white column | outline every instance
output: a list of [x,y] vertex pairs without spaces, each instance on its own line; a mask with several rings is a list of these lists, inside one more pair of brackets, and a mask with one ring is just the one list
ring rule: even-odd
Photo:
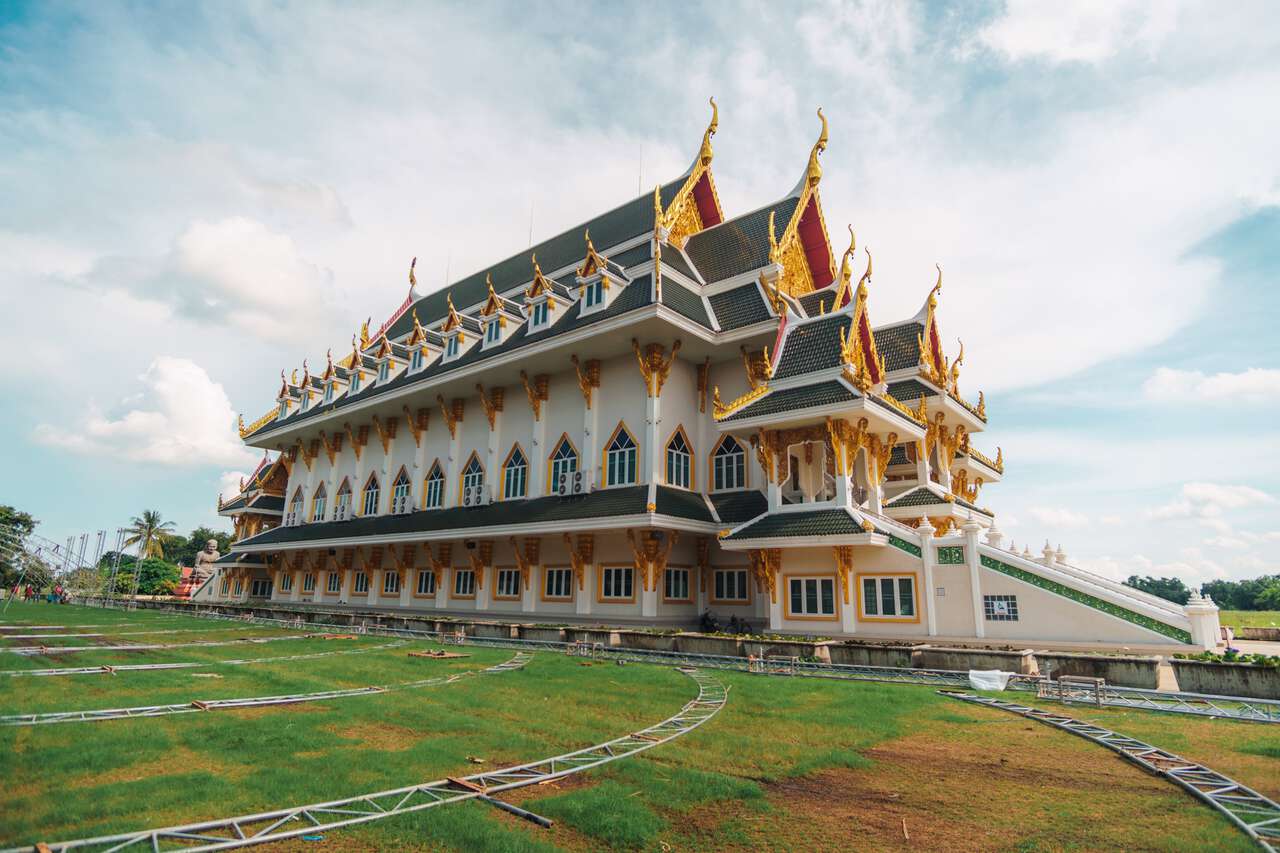
[[769,607],[769,628],[774,631],[783,629],[783,606],[782,595],[786,590],[780,590],[780,584],[782,579],[781,566],[779,566],[779,570],[772,582],[773,590],[766,590],[763,594]]
[[[476,610],[481,611],[489,609],[492,591],[492,587],[496,582],[496,571],[490,572],[490,566],[482,566],[474,573],[476,582],[474,604]],[[485,582],[481,584],[482,578]]]
[[546,423],[548,419],[550,400],[540,402],[540,416],[533,424],[531,444],[529,452],[529,487],[528,494],[530,498],[543,496],[547,494],[548,485],[546,479],[548,472],[548,457],[554,448],[546,447]]
[[448,595],[449,585],[452,581],[451,574],[452,571],[451,566],[442,566],[440,571],[437,572],[436,583],[435,607],[442,610],[448,606]]
[[1215,650],[1221,641],[1221,631],[1219,617],[1219,609],[1209,596],[1203,596],[1197,591],[1193,590],[1184,610],[1191,623],[1192,644],[1206,651]]
[[580,468],[584,475],[584,491],[591,491],[603,482],[603,471],[599,469],[600,463],[597,433],[599,422],[600,394],[598,389],[593,389],[592,394],[593,398],[591,407],[584,410],[584,428],[583,451],[584,457],[581,461]]
[[292,587],[290,593],[289,600],[295,602],[300,600],[301,595],[302,573],[298,571],[290,572],[290,576],[292,580]]
[[342,577],[339,595],[339,603],[344,604],[349,603],[353,582],[353,572],[343,569],[341,577]]
[[653,396],[648,398],[646,412],[646,434],[643,440],[642,452],[648,453],[648,473],[647,481],[653,483],[661,483],[663,475],[662,466],[664,455],[662,446],[660,397]]
[[933,542],[934,529],[926,516],[922,517],[917,530],[921,540],[924,583],[925,588],[921,597],[921,601],[926,610],[928,636],[937,636],[937,602],[934,571],[936,560],[936,547]]
[[379,598],[381,594],[381,587],[383,571],[380,567],[369,571],[369,590],[365,601],[371,606],[379,603]]
[[[591,563],[584,568],[583,587],[575,590],[575,612],[579,615],[586,615],[591,613],[596,590],[596,582],[595,573],[597,569],[595,564]],[[574,584],[576,588],[577,582],[575,577]]]
[[[446,473],[445,492],[442,503],[442,507],[459,506],[460,487],[459,480],[462,461],[459,457],[461,452],[461,443],[462,423],[458,422],[451,437],[446,465]],[[451,407],[451,402],[446,400],[445,405]]]
[[641,616],[647,618],[653,618],[657,616],[659,589],[663,582],[663,577],[656,577],[653,589],[641,589]]
[[961,528],[965,541],[964,547],[966,559],[969,568],[973,613],[975,628],[975,636],[980,639],[985,638],[985,631],[982,594],[980,579],[980,565],[978,547],[978,535],[983,528],[971,518]]
[[404,575],[400,591],[399,603],[400,607],[405,608],[411,607],[413,603],[412,595],[415,590],[416,582],[416,569],[409,568],[404,571]]
[[542,566],[535,564],[530,567],[530,579],[527,588],[523,588],[521,608],[523,612],[532,613],[536,612],[539,595],[539,585],[542,574]]
[[[502,419],[502,412],[494,412],[494,425],[489,431],[488,440],[486,470],[486,488],[488,489],[490,503],[502,498],[500,493],[502,478],[501,466],[505,458],[500,448]],[[492,395],[492,389],[488,392]]]

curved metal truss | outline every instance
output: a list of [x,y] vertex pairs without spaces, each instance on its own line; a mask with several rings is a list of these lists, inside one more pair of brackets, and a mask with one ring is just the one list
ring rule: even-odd
[[[655,650],[623,649],[606,645],[465,636],[443,632],[393,628],[358,624],[335,624],[244,615],[235,616],[188,605],[179,607],[152,605],[155,609],[176,612],[199,617],[290,628],[324,629],[393,637],[425,639],[479,646],[573,652],[579,647],[586,655],[649,664],[694,666],[763,674],[946,687],[970,688],[968,671],[941,670],[834,664],[787,658],[748,658]],[[1091,692],[1087,701],[1109,706],[1267,723],[1280,723],[1280,701],[1142,689],[1105,685],[1100,700]],[[1014,674],[1007,683],[1010,690],[1037,692],[1052,684],[1054,693],[1043,697],[1058,700],[1056,684],[1040,676]]]
[[28,726],[72,722],[87,722],[199,712],[203,711],[294,704],[385,693],[450,684],[474,675],[483,675],[507,672],[523,668],[533,656],[529,653],[519,651],[514,657],[500,664],[483,669],[388,685],[332,690],[311,693],[242,698],[199,700],[173,704],[83,711],[57,712],[0,716],[0,726]]
[[1157,775],[1162,776],[1219,811],[1266,850],[1274,852],[1280,840],[1280,805],[1256,791],[1204,766],[1146,743],[1099,726],[1046,710],[973,694],[938,691],[941,695],[971,703],[1008,711],[1093,741],[1118,753],[1128,760]]
[[315,659],[326,657],[358,654],[401,647],[408,644],[408,639],[378,645],[316,653],[258,658],[221,660],[215,661],[106,665],[85,667],[51,668],[0,671],[0,676],[20,677],[25,676],[61,676],[86,674],[113,675],[123,672],[158,670],[208,668],[222,666],[233,666]]
[[334,830],[472,799],[485,798],[509,790],[561,778],[652,749],[696,729],[719,712],[727,702],[728,690],[712,673],[695,670],[682,670],[698,684],[699,694],[675,715],[643,730],[587,748],[529,763],[459,778],[451,777],[426,783],[347,798],[236,817],[108,836],[47,844],[50,851],[93,850],[102,853],[126,850],[164,850],[205,851],[237,848]]

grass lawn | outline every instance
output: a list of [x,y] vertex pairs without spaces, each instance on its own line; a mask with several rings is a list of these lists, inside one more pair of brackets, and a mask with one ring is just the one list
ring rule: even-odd
[[1220,624],[1233,627],[1280,627],[1280,611],[1243,611],[1225,610],[1220,612]]
[[[948,700],[928,688],[720,673],[731,689],[726,709],[695,732],[639,756],[551,784],[506,793],[503,798],[554,819],[553,829],[540,829],[479,802],[446,807],[331,833],[321,842],[286,841],[274,847],[303,850],[760,850],[895,849],[1046,850],[1117,848],[1157,850],[1250,850],[1246,837],[1209,808],[1092,743],[1009,714]],[[101,722],[0,728],[0,846],[67,839],[237,814],[378,790],[546,757],[625,734],[666,718],[697,693],[693,682],[671,668],[645,665],[617,666],[540,652],[525,669],[426,688],[298,705]],[[202,669],[56,677],[0,677],[0,713],[101,708],[395,683],[488,666],[511,657],[511,650],[461,648],[470,657],[437,661],[407,656],[423,642],[385,649],[388,639],[328,640],[302,638],[264,644],[51,654],[27,658],[0,651],[0,669],[162,661],[204,661],[215,665]],[[1257,724],[1078,708],[1071,712],[1203,762],[1275,797],[1280,796],[1280,731]],[[148,612],[121,613],[69,606],[13,605],[1,623],[107,625],[82,631],[181,629],[189,633],[146,635],[148,642],[188,642],[286,633]],[[366,653],[244,666],[217,665],[218,661],[338,650],[369,647]],[[33,642],[0,638],[0,649]],[[76,644],[114,642],[109,638],[88,638]]]

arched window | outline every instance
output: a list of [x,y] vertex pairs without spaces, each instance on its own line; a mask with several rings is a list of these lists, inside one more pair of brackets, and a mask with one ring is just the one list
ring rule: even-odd
[[745,450],[731,434],[723,437],[713,454],[713,490],[741,489],[746,487]]
[[351,513],[352,489],[348,480],[344,479],[336,494],[334,517],[334,521],[340,521],[348,519]]
[[606,486],[618,486],[635,484],[637,477],[637,446],[634,439],[624,425],[620,423],[607,445],[605,454]]
[[505,461],[503,469],[503,497],[508,500],[527,497],[527,484],[528,462],[520,446],[516,444]]
[[683,428],[679,427],[669,440],[666,447],[666,483],[670,485],[688,489],[692,487],[692,453]]
[[326,512],[327,495],[324,483],[321,483],[316,489],[313,495],[311,517],[312,522],[319,522],[324,520]]
[[443,502],[444,476],[438,460],[433,465],[426,479],[424,489],[424,501],[423,505],[425,509],[433,509],[442,508]]
[[483,502],[485,473],[477,454],[473,451],[462,471],[462,477],[460,485],[460,503],[464,506],[474,506]]
[[362,515],[367,516],[376,515],[378,510],[380,493],[380,488],[376,473],[371,474],[364,487],[362,501]]
[[566,434],[562,436],[550,458],[550,476],[548,484],[548,492],[559,494],[573,494],[582,489],[575,490],[575,481],[580,485],[580,477],[577,476],[579,460],[578,453]]
[[411,482],[406,470],[402,467],[393,484],[391,512],[397,514],[409,513],[411,506]]
[[295,492],[290,504],[285,523],[290,526],[300,524],[303,519],[303,495],[300,486]]

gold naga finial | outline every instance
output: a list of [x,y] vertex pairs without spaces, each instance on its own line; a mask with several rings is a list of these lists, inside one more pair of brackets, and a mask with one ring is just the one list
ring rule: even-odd
[[532,265],[534,270],[535,278],[538,278],[542,276],[542,273],[537,258],[536,251],[531,256]]
[[832,303],[832,310],[839,310],[850,285],[852,272],[851,261],[856,249],[856,237],[852,225],[847,225],[850,235],[850,244],[842,257],[840,272],[838,277],[839,281],[835,297]]
[[935,263],[938,273],[938,277],[936,283],[930,292],[928,300],[931,308],[936,308],[936,296],[940,293],[942,285],[942,270],[939,264]]
[[297,386],[298,384],[297,368],[293,368],[291,374],[290,384]]
[[494,289],[491,279],[491,274],[487,272],[486,275],[486,283],[488,292],[488,296],[490,299],[494,299],[496,295]]
[[775,211],[771,210],[769,214],[768,227],[768,237],[770,249],[769,257],[772,262],[778,262],[778,242],[775,230]]
[[455,313],[456,309],[454,307],[452,300],[451,291],[446,294],[447,304],[450,313]]
[[409,271],[409,282],[412,288],[417,285],[415,272],[416,262],[416,256],[412,259]]
[[822,175],[822,170],[817,156],[825,151],[829,137],[827,120],[820,106],[816,112],[822,123],[820,135],[812,148],[806,173],[806,179],[810,187],[816,186]]
[[711,143],[711,139],[715,134],[718,128],[718,107],[713,96],[708,100],[713,109],[713,113],[711,121],[704,134],[699,154],[699,159],[704,165],[708,164],[712,160],[713,154]]
[[416,305],[411,308],[411,315],[414,322],[415,327],[421,326],[416,310]]
[[369,327],[371,320],[371,316],[362,323],[360,333],[360,344],[362,348],[368,345],[370,341],[369,332]]
[[660,185],[655,184],[653,197],[654,215],[655,229],[659,226],[664,214],[661,198]]
[[584,238],[587,245],[588,253],[595,253],[594,247],[589,233],[589,227],[584,232]]

